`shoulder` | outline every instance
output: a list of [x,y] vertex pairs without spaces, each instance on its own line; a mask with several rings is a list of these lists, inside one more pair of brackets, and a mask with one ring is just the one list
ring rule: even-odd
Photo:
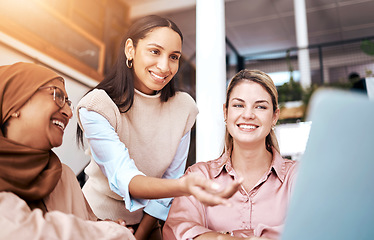
[[68,179],[72,178],[75,179],[76,177],[75,173],[74,173],[70,167],[63,163],[61,164],[62,166],[62,171],[61,178],[65,178]]
[[25,201],[18,196],[12,192],[1,191],[0,194],[0,207],[1,211],[0,211],[3,215],[3,210],[9,209],[13,209],[16,205],[20,204],[21,208],[26,207],[26,210],[28,207]]
[[199,162],[194,164],[189,167],[188,168],[186,172],[186,173],[199,172],[204,172],[202,173],[209,171],[209,164],[206,162]]
[[287,159],[284,159],[285,169],[285,177],[291,181],[293,182],[297,175],[297,172],[299,164],[300,164],[299,161]]
[[286,173],[295,171],[299,163],[298,161],[293,160],[285,158],[283,158],[279,152],[275,149],[273,147],[273,163],[275,168],[280,172]]
[[288,172],[292,172],[296,171],[300,163],[300,162],[296,160],[284,159],[286,166],[286,170],[287,168]]
[[102,106],[108,107],[113,105],[116,106],[112,99],[110,97],[104,90],[100,89],[94,89],[88,93],[79,101],[78,106],[77,108],[84,107],[88,109],[94,108],[98,108]]
[[60,179],[57,184],[55,188],[50,195],[60,195],[58,194],[66,195],[73,194],[73,195],[81,193],[81,189],[78,181],[75,174],[70,167],[64,164],[62,164],[62,171]]
[[294,177],[295,176],[297,171],[297,167],[299,164],[299,162],[291,159],[283,158],[279,152],[274,149],[273,150],[273,167],[281,181],[285,181],[283,180],[289,181],[289,180],[293,181]]
[[173,98],[187,102],[191,104],[195,104],[196,105],[195,101],[192,97],[192,96],[185,92],[181,91],[177,91],[175,94],[175,96]]
[[198,109],[195,101],[189,94],[185,92],[177,91],[174,97],[173,97],[169,100],[173,105],[177,105],[180,107],[182,107],[189,110],[189,112],[194,113],[196,116],[198,112]]
[[168,106],[172,112],[172,114],[174,121],[175,122],[179,124],[184,124],[185,125],[183,135],[187,133],[193,126],[195,122],[196,117],[198,113],[198,109],[196,103],[192,97],[187,93],[178,91],[174,96],[167,101],[166,106]]
[[221,171],[224,164],[224,160],[221,156],[220,158],[213,160],[205,162],[200,162],[196,163],[191,166],[186,170],[186,174],[193,173],[201,173],[205,176],[211,179],[213,178]]
[[[1,193],[0,191],[0,221],[4,228],[4,223],[7,223],[12,224],[6,227],[14,226],[18,226],[13,224],[18,222],[22,222],[23,220],[28,218],[31,211],[29,207],[25,201],[14,193],[2,191]],[[2,231],[5,231],[10,229],[2,229]],[[0,239],[2,234],[0,232]]]
[[65,191],[76,191],[80,192],[80,188],[78,180],[77,181],[76,176],[75,174],[70,167],[65,164],[62,164],[62,171],[60,180],[56,186],[55,190],[56,189],[59,189]]
[[74,173],[71,168],[64,164],[62,164],[62,172],[60,180],[57,184],[55,188],[48,196],[43,199],[48,209],[60,211],[69,214],[73,214],[78,217],[87,220],[95,220],[97,219],[87,202],[81,189],[78,181]]
[[94,89],[83,97],[78,104],[77,109],[78,123],[81,125],[79,117],[79,108],[85,108],[89,111],[93,111],[101,115],[108,120],[114,129],[118,130],[120,121],[121,114],[117,106],[110,97],[104,90],[98,89]]

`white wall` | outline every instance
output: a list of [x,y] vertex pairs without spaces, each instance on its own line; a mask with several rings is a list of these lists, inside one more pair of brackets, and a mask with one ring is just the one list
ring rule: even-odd
[[[77,126],[77,118],[75,112],[73,117],[70,121],[65,131],[63,143],[60,147],[54,149],[55,153],[60,157],[60,160],[70,166],[76,174],[79,174],[88,163],[90,158],[84,154],[84,150],[79,148],[76,143],[76,139],[75,135]],[[79,101],[82,97],[90,88],[84,85],[65,76],[63,76],[66,82],[66,88],[69,98],[73,103],[75,107]],[[87,145],[84,146],[87,147]]]
[[275,133],[277,137],[281,155],[284,157],[290,157],[294,160],[300,160],[305,150],[307,143],[312,122],[308,121],[309,122],[304,122],[284,124],[276,125],[275,129]]
[[[67,127],[64,135],[63,144],[59,147],[53,149],[63,163],[67,164],[76,174],[80,173],[89,161],[89,157],[84,154],[84,150],[78,148],[76,142],[75,134],[76,130],[77,122],[75,114],[74,114]],[[16,49],[4,43],[0,43],[0,65],[7,65],[22,61],[23,62],[36,62],[33,60],[36,56],[28,56],[32,54],[26,52],[22,49]],[[69,97],[75,106],[83,95],[91,88],[84,84],[80,83],[79,79],[74,79],[71,77],[67,77],[72,75],[70,73],[66,73],[58,72],[65,80],[66,84],[66,89]],[[48,66],[48,61],[43,64]],[[34,52],[33,55],[38,53]]]

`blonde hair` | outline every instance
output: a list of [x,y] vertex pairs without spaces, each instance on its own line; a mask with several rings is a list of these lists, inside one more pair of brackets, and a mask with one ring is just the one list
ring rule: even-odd
[[[240,83],[244,81],[249,81],[254,82],[259,84],[270,94],[273,106],[273,114],[278,108],[278,93],[275,85],[270,76],[263,72],[259,70],[250,70],[244,69],[239,72],[233,77],[228,86],[226,96],[226,112],[229,105],[229,101],[232,90]],[[272,147],[276,149],[280,153],[278,142],[275,133],[273,129],[271,129],[269,134],[266,137],[266,149],[270,152],[272,152]],[[226,127],[225,134],[225,147],[224,151],[232,152],[233,146],[233,139],[229,132],[228,132]]]

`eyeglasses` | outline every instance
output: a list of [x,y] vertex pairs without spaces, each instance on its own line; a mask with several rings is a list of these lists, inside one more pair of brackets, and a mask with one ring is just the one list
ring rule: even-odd
[[44,89],[48,89],[53,90],[53,99],[57,106],[61,108],[63,108],[65,105],[65,103],[69,106],[72,112],[74,111],[74,106],[73,106],[71,101],[66,97],[65,96],[64,91],[59,88],[55,86],[47,86],[45,87],[40,87],[39,90]]

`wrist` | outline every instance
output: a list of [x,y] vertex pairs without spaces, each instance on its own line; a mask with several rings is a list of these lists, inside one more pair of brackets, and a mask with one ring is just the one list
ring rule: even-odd
[[187,196],[191,195],[190,190],[189,192],[188,181],[188,176],[184,176],[178,179],[178,189],[182,190],[181,191],[181,196]]

